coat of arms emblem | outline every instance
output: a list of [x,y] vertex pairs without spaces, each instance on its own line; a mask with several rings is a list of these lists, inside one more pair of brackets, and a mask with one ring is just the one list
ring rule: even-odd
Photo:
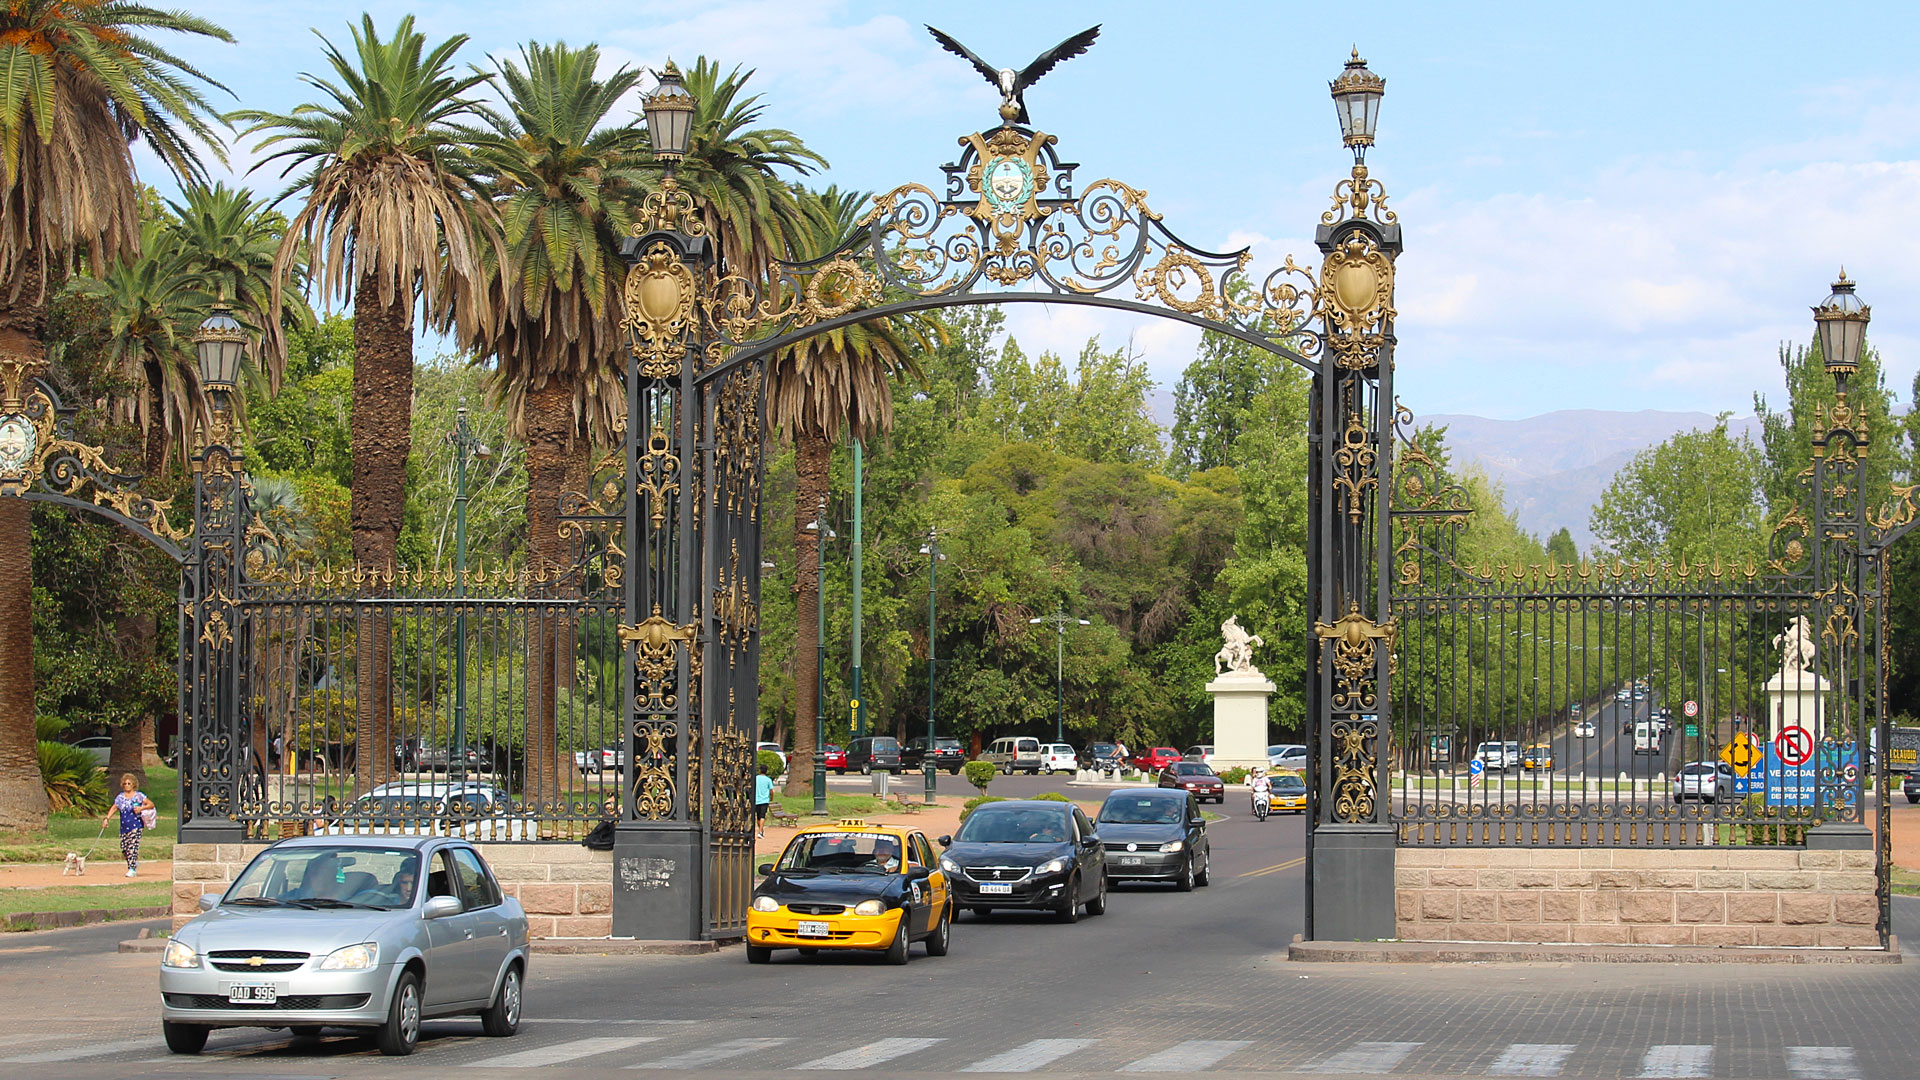
[[37,449],[38,433],[27,417],[19,414],[0,416],[0,476],[16,480],[22,478],[33,459]]

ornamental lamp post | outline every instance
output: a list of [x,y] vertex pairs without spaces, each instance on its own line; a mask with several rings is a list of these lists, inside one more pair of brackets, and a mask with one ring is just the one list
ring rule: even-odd
[[1363,165],[1365,150],[1373,144],[1381,100],[1384,94],[1384,79],[1369,70],[1364,59],[1360,58],[1356,46],[1342,74],[1329,84],[1342,130],[1344,144],[1354,152],[1356,166]]
[[1064,634],[1067,627],[1076,624],[1083,626],[1090,625],[1090,621],[1066,615],[1062,605],[1053,615],[1029,619],[1030,624],[1050,624],[1056,629],[1057,639],[1056,674],[1057,706],[1056,743],[1064,742],[1064,685],[1063,678]]
[[929,557],[928,711],[926,744],[923,760],[923,768],[926,804],[932,805],[936,798],[936,779],[935,744],[936,734],[935,715],[936,693],[935,679],[937,668],[936,648],[937,638],[937,563],[947,558],[939,549],[937,528],[930,528],[927,535],[927,543],[920,548],[920,553]]
[[1855,293],[1855,283],[1848,280],[1843,267],[1828,299],[1813,309],[1818,341],[1827,371],[1834,377],[1839,391],[1845,394],[1847,381],[1857,370],[1867,327],[1870,320],[1870,308]]
[[228,396],[236,386],[239,367],[246,349],[247,333],[224,302],[217,302],[193,336],[197,357],[198,371],[203,387],[212,393],[215,408],[224,411],[228,405]]
[[828,812],[826,798],[826,767],[824,763],[825,731],[825,683],[824,674],[826,621],[824,599],[824,561],[826,543],[838,536],[826,522],[826,498],[822,496],[817,518],[805,526],[805,530],[817,533],[816,549],[817,553],[816,602],[818,624],[816,640],[816,741],[813,762],[813,814],[825,816]]
[[693,120],[696,108],[694,100],[685,88],[679,68],[671,60],[657,73],[658,83],[655,90],[644,99],[642,108],[654,157],[668,167],[670,175],[673,166],[683,159],[689,147]]

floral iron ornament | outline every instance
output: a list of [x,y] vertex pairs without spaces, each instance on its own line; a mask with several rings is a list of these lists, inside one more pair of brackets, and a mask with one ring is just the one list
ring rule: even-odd
[[1391,651],[1396,635],[1394,620],[1379,625],[1359,612],[1358,602],[1351,602],[1348,613],[1333,624],[1315,622],[1314,631],[1324,644],[1330,643],[1334,646],[1333,663],[1337,686],[1333,699],[1334,708],[1349,710],[1372,708],[1376,702],[1376,676],[1378,648],[1382,643]]

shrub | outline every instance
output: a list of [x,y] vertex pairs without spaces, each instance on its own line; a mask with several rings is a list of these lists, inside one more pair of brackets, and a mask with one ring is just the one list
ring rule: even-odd
[[966,801],[963,805],[960,820],[964,822],[978,806],[1007,800],[1001,797],[982,794]]
[[1246,782],[1249,770],[1243,767],[1231,767],[1220,772],[1219,775],[1223,783],[1229,785],[1236,785]]
[[90,751],[55,741],[39,741],[36,748],[40,772],[51,810],[57,813],[70,812],[92,814],[103,814],[110,801],[106,779]]
[[1057,792],[1046,792],[1032,797],[1032,801],[1050,801],[1067,803],[1072,802],[1071,798],[1063,793]]
[[996,770],[992,763],[981,761],[967,762],[963,767],[963,775],[967,782],[974,787],[984,797]]
[[759,750],[756,755],[758,770],[771,777],[776,777],[785,773],[785,768],[779,755],[769,750]]

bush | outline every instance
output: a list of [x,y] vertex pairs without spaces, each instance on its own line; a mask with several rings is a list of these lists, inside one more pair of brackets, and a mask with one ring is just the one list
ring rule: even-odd
[[59,813],[103,814],[111,801],[105,777],[92,752],[55,741],[38,741],[37,756],[43,783],[52,812]]
[[1243,767],[1233,767],[1222,771],[1218,774],[1224,784],[1233,785],[1244,783],[1247,778],[1249,770]]
[[963,805],[960,820],[964,822],[979,805],[1009,800],[999,797],[982,794],[966,801]]
[[967,782],[974,787],[984,797],[991,781],[996,771],[993,764],[985,761],[974,761],[966,763],[963,767],[963,775]]
[[785,773],[785,768],[779,755],[769,750],[759,750],[756,755],[758,770],[771,777],[776,777]]
[[1743,800],[1742,809],[1746,816],[1780,820],[1778,824],[1749,823],[1744,826],[1747,845],[1804,845],[1808,824],[1792,823],[1794,818],[1803,822],[1812,817],[1812,807],[1782,807],[1768,804],[1763,793],[1753,792]]
[[1069,796],[1059,792],[1046,792],[1032,797],[1032,801],[1050,801],[1067,803],[1073,801]]

